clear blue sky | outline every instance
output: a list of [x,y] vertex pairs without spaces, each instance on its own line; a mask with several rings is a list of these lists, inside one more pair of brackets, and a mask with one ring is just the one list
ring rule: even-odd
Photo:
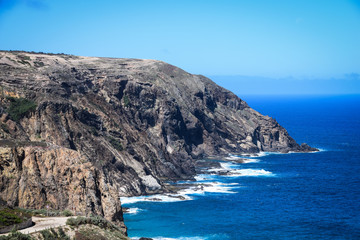
[[347,76],[352,76],[357,92],[360,93],[359,81],[360,65],[360,0],[202,0],[162,0],[126,0],[0,0],[0,50],[21,50],[76,54],[74,55],[142,58],[163,60],[193,73],[209,76],[219,75],[236,76],[261,76],[257,82],[264,78],[269,79],[287,79],[291,76],[297,79],[343,79]]

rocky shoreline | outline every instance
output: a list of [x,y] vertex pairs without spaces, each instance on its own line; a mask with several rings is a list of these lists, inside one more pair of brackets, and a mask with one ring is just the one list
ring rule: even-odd
[[264,151],[275,152],[307,152],[315,150],[305,144],[300,145],[271,117],[262,115],[249,107],[245,101],[203,76],[190,74],[172,65],[154,60],[102,58],[22,52],[0,51],[0,197],[11,206],[26,208],[45,208],[48,204],[54,209],[70,209],[74,206],[79,212],[100,215],[124,228],[120,197],[138,196],[174,192],[173,187],[168,182],[194,179],[197,161],[208,156],[220,156],[227,157],[227,153],[240,154],[251,154]]
[[[123,204],[134,203],[140,201],[161,202],[166,201],[164,202],[182,201],[193,200],[188,195],[215,191],[222,192],[221,188],[225,189],[229,188],[221,184],[214,184],[214,182],[202,182],[203,178],[199,177],[203,175],[210,176],[212,175],[217,176],[239,177],[244,176],[271,175],[272,173],[262,169],[258,170],[246,171],[242,174],[241,169],[233,169],[222,164],[230,164],[236,166],[244,164],[258,162],[260,158],[269,154],[290,154],[301,153],[299,152],[289,152],[285,153],[275,152],[261,152],[259,153],[235,155],[231,154],[218,156],[214,156],[203,159],[196,162],[196,173],[193,177],[183,181],[168,182],[165,186],[166,191],[161,191],[151,194],[123,198]],[[123,207],[123,213],[131,213],[131,208]],[[311,148],[314,150],[308,152],[311,153],[320,152],[315,148]],[[232,191],[223,190],[224,193]],[[214,190],[214,188],[218,187],[218,190]]]

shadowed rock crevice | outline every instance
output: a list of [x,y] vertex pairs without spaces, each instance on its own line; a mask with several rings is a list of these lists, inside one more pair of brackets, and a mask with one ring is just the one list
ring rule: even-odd
[[[176,67],[160,61],[151,60],[84,57],[65,55],[53,55],[19,52],[0,52],[0,197],[11,205],[29,208],[43,208],[47,204],[56,209],[69,209],[76,207],[78,211],[103,215],[108,219],[122,224],[122,216],[120,196],[131,196],[170,191],[163,182],[190,179],[194,177],[196,160],[204,157],[265,151],[311,151],[316,150],[305,144],[299,146],[274,119],[262,115],[249,107],[245,102],[229,91],[217,85],[204,76],[190,74]],[[36,103],[36,109],[25,114],[15,121],[9,116],[10,101],[8,97],[29,99]],[[19,63],[25,56],[28,61],[26,65]],[[87,183],[83,186],[82,179]]]

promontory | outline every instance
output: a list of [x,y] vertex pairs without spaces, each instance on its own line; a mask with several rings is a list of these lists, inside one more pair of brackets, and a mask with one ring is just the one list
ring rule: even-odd
[[207,157],[268,151],[287,152],[303,152],[316,150],[305,144],[299,145],[273,118],[263,115],[249,107],[247,103],[229,91],[219,86],[204,76],[190,74],[179,68],[161,61],[152,60],[85,57],[61,54],[52,54],[0,51],[0,197],[10,206],[26,208],[43,208],[48,205],[55,209],[75,209],[81,212],[101,215],[112,222],[123,225],[120,197],[149,194],[167,190],[164,181],[194,178],[196,161]]

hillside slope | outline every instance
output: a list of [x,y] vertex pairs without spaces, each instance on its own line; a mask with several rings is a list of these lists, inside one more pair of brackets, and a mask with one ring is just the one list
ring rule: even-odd
[[261,115],[232,93],[203,76],[193,75],[166,63],[154,60],[120,59],[43,54],[20,52],[0,52],[0,91],[1,96],[0,119],[0,197],[12,205],[27,208],[42,208],[49,204],[55,209],[76,208],[80,211],[100,214],[113,221],[122,222],[122,213],[119,197],[153,193],[167,190],[163,186],[163,180],[189,179],[195,174],[194,161],[202,157],[265,151],[308,151],[315,150],[306,145],[298,145],[274,119]]

